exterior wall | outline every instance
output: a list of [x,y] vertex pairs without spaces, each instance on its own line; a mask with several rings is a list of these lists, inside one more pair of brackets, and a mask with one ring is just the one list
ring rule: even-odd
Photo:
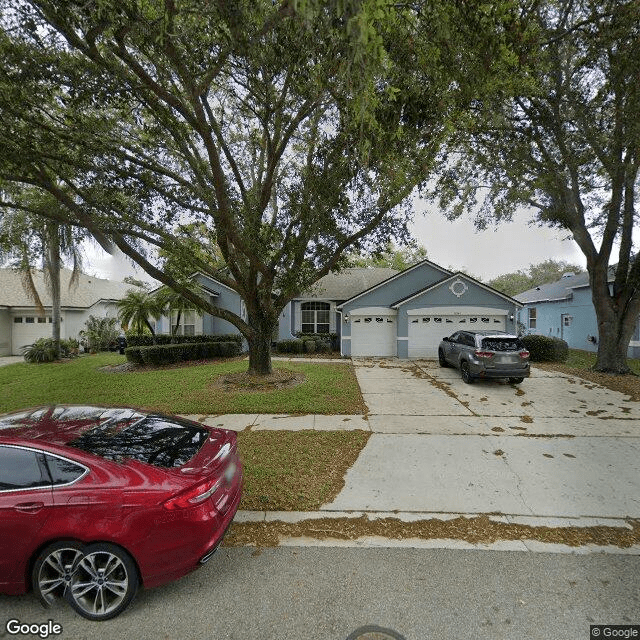
[[[408,296],[446,277],[445,273],[428,264],[422,264],[407,272],[403,272],[388,282],[346,303],[342,308],[343,319],[340,332],[343,338],[350,338],[351,334],[350,322],[344,322],[344,317],[356,308],[371,307],[388,307],[398,300]],[[348,353],[344,350],[350,340],[343,340],[343,355],[350,355],[350,344]]]
[[8,309],[0,309],[0,356],[4,356],[11,355],[11,321],[10,314]]
[[278,340],[289,340],[295,337],[292,333],[294,309],[294,301],[290,301],[284,308],[280,314],[279,323]]
[[[398,308],[397,325],[398,336],[397,345],[397,354],[399,358],[408,358],[408,311],[425,307],[457,307],[462,311],[464,307],[485,308],[502,311],[506,317],[506,331],[515,333],[517,305],[501,296],[461,276],[459,277],[468,287],[459,297],[448,287],[458,279],[451,279],[403,304]],[[407,296],[430,285],[426,278],[432,277],[431,283],[443,279],[443,274],[428,265],[424,265],[424,269],[419,268],[412,272],[407,273],[372,291],[344,305],[342,309],[343,315],[340,325],[342,329],[342,353],[347,356],[351,355],[351,323],[344,319],[355,310],[368,307],[387,308],[397,300]]]
[[[590,288],[586,287],[573,290],[572,299],[554,302],[527,303],[520,313],[520,320],[525,326],[525,334],[531,334],[544,335],[561,338],[567,342],[570,348],[593,352],[597,352],[598,329],[596,316],[592,301]],[[639,319],[628,350],[628,357],[640,358],[640,350]],[[529,310],[534,306],[537,311],[536,329],[529,329]],[[571,326],[563,326],[563,315],[572,316]],[[593,336],[597,341],[588,340]]]

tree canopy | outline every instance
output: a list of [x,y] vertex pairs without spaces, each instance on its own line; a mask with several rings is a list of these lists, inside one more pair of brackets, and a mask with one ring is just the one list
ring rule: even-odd
[[487,282],[488,285],[512,297],[518,294],[540,285],[554,282],[558,280],[566,273],[570,272],[576,274],[580,273],[584,270],[577,265],[570,264],[565,261],[559,261],[550,259],[540,263],[532,264],[526,269],[501,275]]
[[[538,223],[568,230],[585,256],[599,331],[597,370],[626,373],[626,351],[640,311],[640,263],[633,236],[637,226],[637,188],[640,163],[640,4],[633,0],[558,0],[538,3],[530,15],[529,38],[520,49],[525,72],[510,97],[482,102],[476,106],[484,115],[476,119],[477,127],[461,131],[441,159],[443,170],[437,188],[440,203],[455,217],[464,210],[475,209],[478,227],[509,218],[519,205],[533,208]],[[609,265],[614,265],[614,280],[609,288]]]
[[[409,194],[430,173],[438,148],[479,98],[499,89],[515,61],[509,45],[521,30],[516,3],[448,0],[398,6],[381,0],[274,2],[265,0],[213,3],[203,0],[100,0],[92,4],[73,0],[26,0],[18,4],[4,0],[2,6],[0,101],[4,123],[1,133],[0,180],[36,186],[54,195],[66,209],[51,216],[89,229],[105,246],[111,241],[155,278],[182,293],[198,307],[233,324],[248,338],[251,370],[270,372],[269,342],[280,311],[287,301],[334,268],[347,248],[371,251],[393,239],[402,244],[408,240]],[[183,287],[156,257],[158,248],[236,290],[246,302],[248,321]],[[188,251],[190,231],[218,246],[226,269],[220,270],[208,251]]]

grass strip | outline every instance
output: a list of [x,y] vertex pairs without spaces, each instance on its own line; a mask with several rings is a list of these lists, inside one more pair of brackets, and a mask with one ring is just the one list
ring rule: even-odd
[[249,510],[306,511],[318,509],[322,504],[332,501],[344,487],[344,477],[347,471],[354,463],[371,434],[362,430],[350,431],[246,431],[238,433],[238,449],[244,468],[244,489],[240,509]]

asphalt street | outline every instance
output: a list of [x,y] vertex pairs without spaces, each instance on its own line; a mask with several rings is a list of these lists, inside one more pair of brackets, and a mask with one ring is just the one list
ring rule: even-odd
[[394,549],[279,548],[272,549],[232,548],[221,550],[203,569],[169,586],[140,592],[130,609],[114,620],[96,624],[79,618],[65,606],[44,610],[32,595],[18,597],[0,596],[0,638],[21,637],[6,632],[7,620],[16,619],[23,623],[46,623],[49,618],[63,627],[62,634],[54,637],[69,640],[133,639],[140,640],[342,640],[359,627],[373,625],[395,630],[409,640],[588,640],[590,624],[640,624],[640,556],[584,555],[481,551]]

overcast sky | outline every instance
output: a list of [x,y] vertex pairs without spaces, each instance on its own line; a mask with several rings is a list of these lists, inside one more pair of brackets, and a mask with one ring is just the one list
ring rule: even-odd
[[[562,260],[586,268],[586,260],[573,240],[563,240],[567,233],[548,228],[529,225],[531,213],[523,211],[515,216],[513,222],[503,223],[496,228],[492,227],[482,232],[476,232],[471,216],[465,216],[453,222],[447,221],[437,208],[418,201],[416,205],[416,214],[411,229],[418,243],[426,247],[429,260],[451,270],[464,270],[475,276],[485,280],[551,259]],[[98,248],[88,248],[85,272],[99,277],[120,280],[129,274],[145,280],[150,280],[149,276],[133,265],[122,255],[110,256]]]

